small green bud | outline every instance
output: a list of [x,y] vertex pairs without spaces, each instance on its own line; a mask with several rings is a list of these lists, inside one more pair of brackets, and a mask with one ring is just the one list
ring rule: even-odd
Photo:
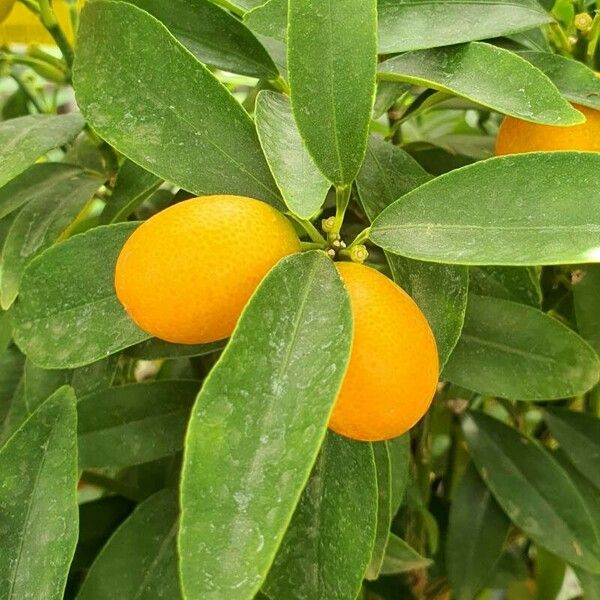
[[350,253],[350,257],[353,262],[362,263],[367,259],[369,254],[367,249],[364,245],[360,244],[351,248]]
[[586,33],[590,30],[593,22],[593,19],[591,15],[587,13],[580,13],[575,16],[574,23],[575,27],[581,32]]
[[335,224],[335,219],[333,216],[322,220],[321,225],[322,229],[325,233],[329,233],[332,231]]

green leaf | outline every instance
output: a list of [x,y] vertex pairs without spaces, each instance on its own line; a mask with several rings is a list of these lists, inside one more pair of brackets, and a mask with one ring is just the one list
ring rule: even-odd
[[431,560],[423,557],[398,536],[390,532],[390,534],[383,563],[381,570],[381,575],[387,575],[403,573],[426,568],[433,563]]
[[3,437],[3,423],[9,413],[12,399],[22,378],[24,360],[23,356],[16,347],[12,346],[0,352],[0,441]]
[[17,297],[24,269],[33,257],[54,243],[68,228],[102,183],[98,177],[84,172],[78,168],[56,164],[53,171],[48,174],[50,178],[36,189],[28,189],[33,196],[14,220],[4,244],[2,256],[1,303],[3,309],[8,309]]
[[119,171],[113,191],[100,217],[101,223],[106,224],[114,223],[126,220],[135,210],[139,205],[147,199],[160,187],[162,180],[134,163],[127,159]]
[[[372,241],[388,251],[415,259],[456,264],[521,266],[525,265],[566,264],[598,261],[600,256],[600,203],[590,202],[590,195],[600,188],[600,153],[558,152],[539,152],[493,158],[445,174],[409,193],[388,207],[375,219],[370,236]],[[439,202],[450,193],[452,203]]]
[[14,308],[15,340],[27,356],[41,366],[48,368],[71,368],[86,365],[148,338],[147,334],[138,328],[128,316],[117,299],[114,290],[114,268],[120,249],[139,223],[123,223],[93,229],[52,247],[30,262],[24,273],[19,296]]
[[387,112],[397,100],[411,88],[411,85],[403,82],[387,81],[379,81],[377,87],[377,91],[373,109],[373,118],[377,119]]
[[378,6],[379,34],[379,51],[383,54],[443,46],[481,39],[497,37],[525,30],[551,22],[552,18],[538,3],[530,0],[448,0],[441,2],[437,0],[421,0],[414,2],[400,2],[396,0],[379,0]]
[[534,541],[571,564],[600,574],[600,542],[597,527],[582,497],[565,472],[539,444],[493,418],[481,413],[464,414],[462,422],[463,429],[472,458],[479,472],[499,504],[514,523],[519,527]]
[[191,407],[199,387],[199,382],[180,380],[162,380],[142,383],[135,383],[107,389],[82,398],[78,404],[78,426],[79,464],[81,469],[136,465],[172,455],[181,449]]
[[226,11],[207,0],[171,0],[167,3],[162,0],[124,0],[148,12],[162,22],[171,32],[198,60],[224,70],[259,78],[273,79],[278,76],[277,68],[268,54],[257,39],[243,23]]
[[469,272],[469,291],[477,295],[491,296],[525,304],[539,308],[541,304],[542,294],[540,286],[539,275],[534,268],[508,267],[490,266],[492,267],[470,267]]
[[410,441],[410,436],[408,433],[385,442],[387,446],[390,459],[391,471],[391,514],[392,520],[400,508],[409,479],[409,470],[411,454]]
[[153,360],[179,358],[183,358],[207,355],[221,350],[226,346],[226,341],[219,341],[211,343],[194,345],[192,344],[176,344],[164,341],[157,338],[151,338],[129,348],[126,352],[129,357],[147,360]]
[[537,546],[535,550],[535,560],[536,600],[556,600],[562,588],[566,567],[565,562],[540,546]]
[[285,96],[266,90],[259,92],[256,104],[256,125],[263,150],[274,178],[277,183],[286,204],[292,213],[303,219],[311,218],[320,208],[330,187],[330,183],[320,172],[308,153],[295,123],[289,101]]
[[166,489],[155,494],[139,505],[117,530],[104,547],[92,565],[77,597],[80,600],[107,600],[112,598],[135,599],[165,598],[169,600],[176,600],[182,598],[178,580],[176,539],[178,511],[177,495],[174,491]]
[[591,69],[579,61],[556,54],[546,52],[530,51],[523,51],[518,54],[524,58],[548,76],[565,98],[575,103],[600,110],[600,80]]
[[534,308],[497,298],[470,295],[462,334],[444,369],[442,377],[451,382],[477,392],[518,400],[534,401],[559,399],[583,393],[594,387],[600,376],[600,361],[588,344],[574,332],[559,321]]
[[104,138],[126,156],[147,170],[195,194],[229,193],[255,197],[280,206],[279,195],[261,151],[254,126],[249,116],[213,74],[179,43],[160,22],[147,13],[128,3],[99,1],[86,4],[82,12],[73,77],[77,100],[88,121]]
[[54,116],[42,115],[31,115],[5,121],[0,124],[0,187],[6,184],[33,164],[37,159],[56,147],[66,144],[73,140],[82,129],[85,122],[79,112],[65,115]]
[[[420,262],[387,254],[387,258],[395,281],[414,299],[426,316],[436,338],[441,366],[445,363],[459,337],[463,322],[467,299],[468,273],[467,268]],[[398,198],[430,180],[431,176],[425,172],[409,154],[378,137],[371,136],[364,162],[356,181],[362,205],[369,219],[373,220],[383,210]]]
[[387,443],[385,441],[372,444],[377,476],[376,484],[377,492],[377,524],[373,550],[365,578],[373,581],[378,578],[384,558],[392,520],[392,482],[391,459]]
[[330,432],[327,436],[310,478],[264,585],[266,596],[280,600],[318,598],[356,598],[369,562],[377,521],[377,481],[371,445],[346,439]]
[[310,153],[323,174],[337,186],[346,186],[352,182],[358,172],[365,153],[370,119],[375,93],[375,78],[377,57],[376,40],[376,0],[363,0],[358,3],[352,0],[289,0],[288,63],[292,107],[297,125]]
[[463,45],[416,51],[393,57],[379,65],[379,77],[385,80],[400,81],[435,89],[467,99],[497,111],[523,120],[555,125],[569,125],[584,122],[583,115],[571,107],[548,78],[524,59],[509,51],[486,43],[474,42]]
[[324,438],[328,420],[345,372],[350,351],[352,323],[349,300],[335,266],[323,253],[314,251],[292,256],[281,261],[265,278],[246,307],[230,341],[217,364],[206,379],[193,410],[186,438],[181,488],[182,522],[179,542],[183,587],[188,596],[201,598],[251,597],[261,586],[288,525]]
[[244,15],[244,22],[253,32],[285,43],[287,36],[288,4],[288,0],[269,0],[266,2],[262,2]]
[[43,598],[49,600],[62,599],[69,568],[77,540],[78,518],[76,487],[78,478],[77,465],[75,396],[70,388],[63,387],[42,404],[0,450],[0,470],[2,477],[0,484],[0,537],[3,541],[0,556],[0,579],[3,583],[0,594],[3,599]]
[[584,597],[592,599],[600,597],[600,575],[594,574],[584,570],[575,568],[574,570],[584,592]]
[[456,600],[473,600],[489,580],[502,553],[504,544],[510,527],[510,522],[497,503],[471,463],[470,463],[461,479],[452,500],[450,511],[446,547],[446,564],[453,594]]
[[581,335],[596,351],[600,356],[600,265],[586,265],[582,269],[576,282],[572,287],[577,325],[578,330]]
[[553,436],[559,443],[564,453],[577,469],[600,489],[600,471],[598,467],[600,456],[600,419],[590,414],[576,412],[560,408],[546,409],[544,413],[544,419]]

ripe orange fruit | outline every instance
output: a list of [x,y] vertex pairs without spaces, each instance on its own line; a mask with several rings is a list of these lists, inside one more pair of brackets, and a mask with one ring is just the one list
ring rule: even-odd
[[389,439],[405,433],[426,413],[436,390],[439,372],[439,363],[435,340],[426,318],[412,299],[397,285],[378,271],[360,264],[343,262],[336,264],[349,293],[354,321],[354,339],[349,365],[328,426],[338,434],[361,441],[375,441]]
[[189,344],[213,342],[227,337],[231,334],[243,308],[263,277],[282,257],[300,251],[300,242],[290,222],[274,208],[259,200],[238,196],[217,195],[197,198],[178,203],[155,215],[141,225],[126,242],[118,258],[115,273],[115,285],[117,296],[133,320],[144,330],[154,336],[170,342]]
[[600,152],[600,111],[574,104],[574,108],[583,113],[586,118],[586,122],[575,126],[563,127],[544,125],[524,121],[511,117],[505,117],[501,125],[497,136],[495,154],[501,155],[539,151],[549,151],[570,150]]

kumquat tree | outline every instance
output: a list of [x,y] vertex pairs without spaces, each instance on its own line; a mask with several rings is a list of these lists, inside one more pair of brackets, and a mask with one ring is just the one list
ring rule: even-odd
[[600,2],[595,0],[0,0],[0,600],[600,600]]

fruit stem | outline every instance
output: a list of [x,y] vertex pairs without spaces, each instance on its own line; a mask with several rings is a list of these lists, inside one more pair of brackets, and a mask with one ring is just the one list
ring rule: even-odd
[[289,96],[290,92],[289,87],[287,81],[280,75],[275,79],[270,80],[271,85],[279,91]]
[[338,237],[342,226],[346,210],[348,206],[351,192],[351,185],[347,185],[345,186],[336,186],[336,212],[332,229],[329,235],[330,238],[334,239]]
[[10,75],[20,88],[22,91],[32,103],[36,109],[41,115],[49,112],[41,103],[37,95],[33,88],[26,82],[16,70],[12,69]]
[[350,244],[346,250],[350,251],[355,246],[363,244],[369,237],[371,228],[367,227],[358,234],[355,238]]
[[326,247],[324,244],[315,242],[306,242],[300,241],[301,250],[304,251],[318,249],[323,249]]
[[590,28],[587,35],[589,40],[586,52],[586,61],[588,65],[592,68],[594,67],[594,59],[600,36],[600,12],[598,12],[594,18]]
[[39,0],[39,6],[40,12],[39,17],[42,23],[51,35],[61,51],[69,69],[72,67],[74,57],[72,48],[59,25],[53,10],[50,4],[49,0]]
[[302,219],[293,213],[288,211],[286,214],[301,226],[310,238],[314,243],[319,244],[319,247],[325,247],[327,244],[327,242],[323,236],[319,232],[315,226],[308,220]]

